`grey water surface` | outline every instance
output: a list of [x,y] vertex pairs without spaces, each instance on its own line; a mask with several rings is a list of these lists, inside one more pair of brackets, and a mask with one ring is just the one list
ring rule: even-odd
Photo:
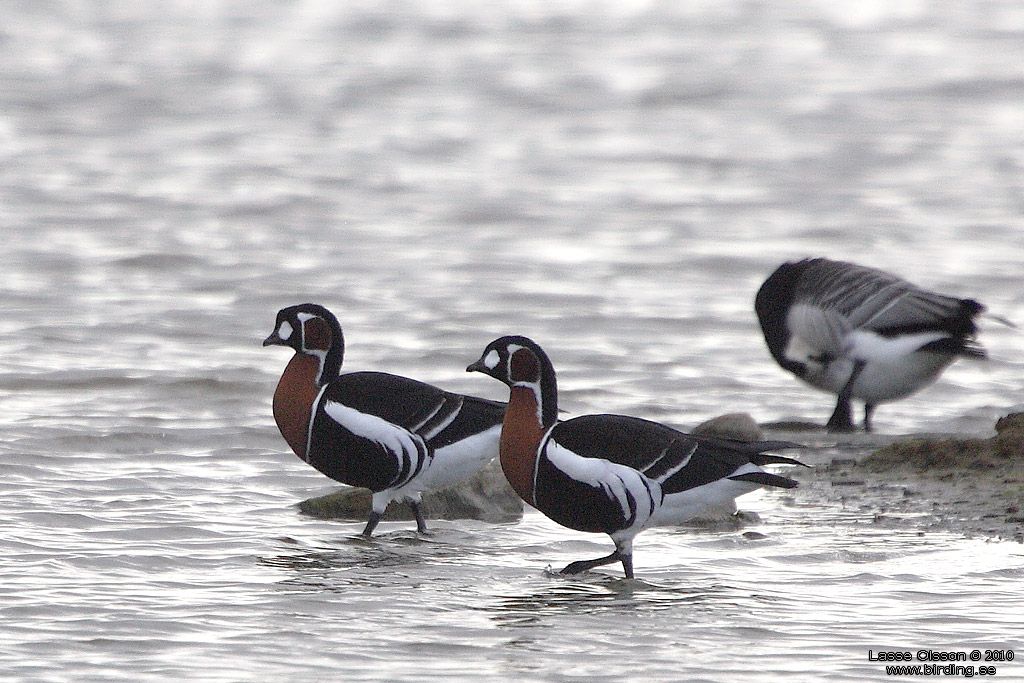
[[[1024,551],[1019,543],[879,526],[858,508],[811,503],[796,491],[752,493],[739,502],[764,520],[752,531],[652,530],[636,540],[636,582],[611,567],[570,579],[544,570],[608,551],[608,539],[563,530],[532,511],[520,523],[434,522],[431,535],[419,538],[406,523],[385,524],[372,542],[356,538],[362,524],[313,520],[298,513],[294,504],[336,486],[288,453],[270,415],[270,396],[288,354],[260,346],[281,306],[314,300],[335,310],[348,338],[346,368],[388,370],[463,391],[503,399],[502,385],[463,370],[495,336],[531,335],[553,356],[568,414],[619,411],[687,428],[720,413],[746,411],[760,420],[828,418],[832,399],[798,384],[770,361],[751,308],[758,284],[783,260],[821,254],[876,265],[935,289],[984,301],[993,312],[1024,324],[1024,6],[1019,2],[852,3],[716,2],[123,2],[22,1],[0,5],[0,677],[12,680],[678,681],[881,680],[886,672],[868,650],[1023,650]],[[878,409],[875,426],[889,437],[920,432],[988,435],[997,416],[1024,408],[1024,335],[988,321],[982,330],[990,361],[958,363],[926,392]],[[1004,662],[997,680],[1024,679],[1024,664]]]

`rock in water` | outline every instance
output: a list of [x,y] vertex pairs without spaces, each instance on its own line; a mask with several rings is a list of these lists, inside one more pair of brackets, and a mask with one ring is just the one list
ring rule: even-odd
[[[690,433],[697,436],[732,439],[743,441],[759,441],[764,439],[763,432],[749,413],[731,413],[718,416],[705,421],[696,426]],[[761,521],[756,513],[738,510],[734,501],[727,504],[711,506],[686,522],[687,526],[722,530],[737,529],[747,524],[755,524]]]
[[756,421],[747,413],[730,413],[713,418],[701,423],[690,432],[694,435],[710,437],[734,439],[744,441],[758,441],[763,440],[764,436]]
[[[421,506],[424,516],[429,519],[474,519],[493,523],[512,522],[520,520],[523,513],[523,503],[507,482],[496,459],[475,474],[449,488],[424,493]],[[366,520],[371,504],[371,494],[367,489],[347,487],[334,493],[302,501],[299,505],[300,512],[322,519]],[[401,502],[396,502],[388,506],[383,517],[387,521],[413,520],[413,516],[409,506]]]

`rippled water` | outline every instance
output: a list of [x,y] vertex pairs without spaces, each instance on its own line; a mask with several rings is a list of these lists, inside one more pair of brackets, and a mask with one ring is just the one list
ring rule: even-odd
[[[1021,545],[875,525],[865,511],[801,499],[801,491],[755,493],[739,501],[765,521],[744,531],[653,530],[636,541],[637,581],[625,582],[613,568],[568,580],[543,570],[607,550],[607,540],[560,529],[535,513],[512,525],[438,521],[426,539],[395,523],[370,543],[355,537],[362,524],[317,521],[298,514],[295,502],[335,488],[288,453],[270,418],[270,394],[287,355],[259,347],[280,306],[315,299],[336,311],[348,336],[347,368],[386,370],[501,399],[501,385],[462,371],[496,335],[523,332],[543,344],[557,365],[566,410],[624,412],[687,427],[724,411],[825,420],[832,405],[775,368],[757,331],[751,300],[760,281],[785,258],[821,253],[875,263],[925,285],[980,299],[998,313],[1024,322],[1024,12],[1018,3],[802,5],[780,2],[549,4],[181,2],[140,3],[7,2],[0,9],[0,281],[5,313],[0,319],[0,597],[0,666],[9,678],[29,680],[484,680],[821,680],[861,681],[885,676],[868,649],[1021,649]],[[880,432],[986,433],[997,416],[1022,407],[1022,333],[993,324],[983,330],[991,361],[957,364],[930,390],[877,412]],[[1024,675],[1020,664],[999,664],[1000,681]]]

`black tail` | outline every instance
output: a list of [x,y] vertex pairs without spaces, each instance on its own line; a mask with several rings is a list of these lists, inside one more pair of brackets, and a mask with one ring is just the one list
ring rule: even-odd
[[[713,439],[721,443],[725,443],[735,448],[745,451],[748,455],[750,462],[759,466],[769,464],[784,464],[810,467],[794,458],[770,454],[765,451],[774,451],[807,448],[803,444],[780,440],[743,441],[728,439]],[[700,437],[704,440],[713,440],[706,437]]]
[[691,435],[699,440],[735,450],[745,451],[754,454],[760,454],[767,451],[774,451],[807,448],[802,444],[781,440],[769,440],[751,441],[706,435]]
[[795,459],[787,457],[761,453],[759,453],[750,458],[751,463],[761,466],[769,464],[781,464],[796,465],[806,467],[811,467]]
[[798,486],[798,482],[789,478],[765,472],[753,472],[749,473],[731,476],[728,478],[737,481],[745,481],[758,484],[764,486],[770,486],[782,488],[793,488]]

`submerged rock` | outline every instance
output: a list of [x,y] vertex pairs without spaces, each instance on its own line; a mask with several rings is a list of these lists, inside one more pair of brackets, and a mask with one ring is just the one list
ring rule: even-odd
[[[523,503],[507,482],[496,459],[477,473],[451,487],[437,491],[424,492],[422,499],[421,509],[426,519],[473,519],[495,523],[519,521],[523,513]],[[347,487],[333,493],[299,502],[300,512],[322,519],[366,520],[371,504],[371,492],[362,488]],[[385,511],[383,519],[387,521],[413,520],[413,516],[409,506],[401,502],[393,502]]]
[[756,525],[762,522],[761,518],[756,512],[737,509],[735,500],[731,503],[713,505],[706,508],[697,515],[683,523],[682,526],[711,531],[734,531],[749,525]]
[[[764,435],[760,427],[749,413],[729,413],[712,418],[697,425],[690,433],[696,436],[729,439],[741,441],[760,441],[764,439]],[[726,504],[710,506],[683,524],[686,526],[712,530],[735,530],[750,524],[758,524],[762,521],[756,513],[737,509],[735,500]]]

